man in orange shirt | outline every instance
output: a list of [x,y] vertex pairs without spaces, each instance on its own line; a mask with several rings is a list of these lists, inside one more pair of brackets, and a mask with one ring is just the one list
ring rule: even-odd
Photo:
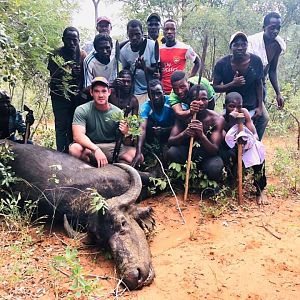
[[186,60],[188,59],[192,61],[194,65],[190,72],[189,71],[188,77],[192,77],[195,76],[200,66],[200,59],[194,51],[191,46],[179,41],[176,41],[176,24],[174,20],[169,19],[164,23],[163,30],[164,36],[166,43],[161,46],[160,51],[160,59],[162,66],[162,82],[165,94],[171,94],[172,88],[170,78],[174,71],[179,70],[184,71],[186,64]]

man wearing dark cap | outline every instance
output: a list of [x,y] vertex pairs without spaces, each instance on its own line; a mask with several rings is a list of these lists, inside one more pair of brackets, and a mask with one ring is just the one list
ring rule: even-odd
[[232,54],[222,58],[215,64],[214,73],[213,86],[216,92],[222,93],[237,92],[243,97],[243,107],[247,109],[252,117],[253,122],[256,128],[259,139],[261,140],[267,125],[269,117],[267,112],[263,103],[263,87],[262,83],[263,77],[263,67],[261,59],[255,55],[247,52],[248,43],[247,36],[242,32],[236,32],[230,37],[229,46]]
[[[92,82],[90,92],[93,100],[76,108],[72,127],[73,131],[74,143],[69,146],[69,154],[90,163],[95,159],[97,167],[102,167],[111,162],[116,139],[116,131],[118,127],[122,134],[126,135],[128,132],[128,126],[126,122],[121,121],[120,124],[112,119],[112,114],[122,112],[119,108],[108,102],[108,99],[110,94],[109,83],[105,77],[96,77]],[[135,148],[123,145],[120,150],[119,159],[124,162],[130,164],[135,155]]]
[[155,41],[158,40],[158,41],[160,45],[162,44],[161,41],[160,32],[161,24],[161,20],[160,16],[156,13],[151,13],[147,19],[148,38]]

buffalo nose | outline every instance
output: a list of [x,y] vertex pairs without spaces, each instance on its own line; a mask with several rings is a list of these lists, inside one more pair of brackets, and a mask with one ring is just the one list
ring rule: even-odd
[[143,279],[141,271],[138,267],[137,269],[132,270],[123,280],[130,290],[132,290],[138,288],[143,281]]

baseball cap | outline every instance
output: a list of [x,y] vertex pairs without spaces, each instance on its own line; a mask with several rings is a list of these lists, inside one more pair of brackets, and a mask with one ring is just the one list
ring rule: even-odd
[[97,83],[101,83],[108,87],[109,87],[109,83],[107,79],[106,78],[101,76],[102,77],[95,77],[92,81],[92,86],[93,88],[96,84]]
[[229,42],[229,46],[231,46],[232,42],[238,37],[242,37],[243,38],[248,42],[246,34],[242,32],[238,31],[231,35]]
[[110,25],[111,23],[111,22],[110,18],[109,18],[105,16],[99,16],[97,19],[97,24],[102,21],[105,21],[109,23]]
[[155,13],[151,13],[148,17],[146,21],[148,22],[149,21],[153,18],[159,19],[158,20],[161,24],[161,19],[159,15],[160,14]]

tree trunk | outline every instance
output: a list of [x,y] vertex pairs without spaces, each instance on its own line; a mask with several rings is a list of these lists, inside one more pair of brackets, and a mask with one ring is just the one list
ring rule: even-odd
[[[95,29],[97,25],[98,12],[98,8],[100,1],[101,0],[92,0],[94,7],[95,23]],[[97,34],[97,31],[96,32]]]

